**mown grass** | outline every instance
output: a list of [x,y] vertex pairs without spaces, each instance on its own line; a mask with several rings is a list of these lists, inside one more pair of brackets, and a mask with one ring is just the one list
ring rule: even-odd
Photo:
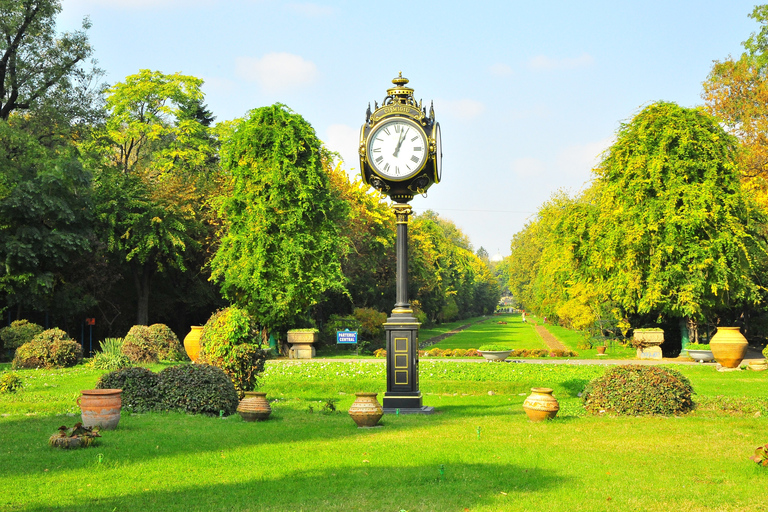
[[473,317],[458,321],[444,323],[425,328],[419,328],[419,338],[420,342],[425,342],[432,338],[449,332],[462,326],[484,321],[492,317]]
[[460,348],[464,349],[473,348],[477,350],[480,346],[490,344],[499,345],[513,349],[547,349],[546,345],[536,332],[531,324],[522,322],[519,314],[504,314],[487,318],[484,322],[477,323],[468,328],[432,346],[443,349],[449,349]]
[[[767,372],[717,373],[712,367],[676,366],[692,380],[699,401],[709,405],[683,417],[614,418],[585,416],[577,396],[586,382],[604,370],[597,366],[514,364],[481,364],[434,360],[421,362],[421,385],[425,404],[437,407],[434,416],[386,415],[380,428],[358,430],[346,413],[357,391],[381,391],[386,387],[383,363],[269,362],[261,387],[273,401],[273,417],[265,423],[245,423],[236,416],[223,419],[170,413],[123,414],[118,430],[105,432],[97,447],[66,452],[48,448],[46,439],[61,423],[74,423],[72,395],[93,385],[100,372],[82,369],[19,372],[28,385],[20,394],[2,397],[0,424],[0,509],[41,511],[88,510],[359,510],[372,511],[639,510],[766,510],[762,493],[768,472],[747,459],[757,445],[768,443]],[[562,408],[554,422],[530,424],[520,407],[531,386],[553,386]],[[763,413],[722,412],[717,397],[723,401],[748,403]],[[336,400],[337,412],[322,414],[322,404]]]

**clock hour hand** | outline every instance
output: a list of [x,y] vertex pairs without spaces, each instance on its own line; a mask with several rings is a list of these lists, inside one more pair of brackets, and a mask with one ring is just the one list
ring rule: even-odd
[[402,132],[397,145],[393,153],[393,157],[397,157],[399,153],[399,151],[404,140],[406,135],[407,129]]

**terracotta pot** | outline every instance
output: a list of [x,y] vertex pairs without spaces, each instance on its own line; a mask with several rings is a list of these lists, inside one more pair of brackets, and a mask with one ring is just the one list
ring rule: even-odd
[[710,342],[710,349],[716,361],[722,366],[728,368],[737,368],[743,359],[749,344],[746,339],[740,332],[740,327],[718,327],[717,332],[712,338]]
[[77,403],[81,409],[83,426],[88,427],[98,426],[104,430],[110,430],[116,428],[120,419],[121,413],[121,389],[93,389],[91,390],[81,390],[81,396],[77,398]]
[[376,425],[383,415],[383,411],[382,407],[377,400],[377,393],[356,393],[356,399],[348,411],[350,415],[358,427],[372,427]]
[[598,346],[597,348],[596,346],[597,352],[598,354],[603,355],[605,354],[606,348],[605,346]]
[[245,391],[245,396],[240,402],[238,406],[237,411],[244,421],[263,421],[269,418],[272,411],[268,401],[264,392]]
[[201,347],[200,342],[200,337],[202,332],[203,326],[191,326],[191,330],[185,337],[183,342],[185,350],[193,363],[198,359]]
[[552,395],[553,391],[551,388],[531,388],[532,394],[527,397],[523,404],[523,408],[531,421],[536,422],[554,418],[557,414],[559,410],[559,404],[555,397]]

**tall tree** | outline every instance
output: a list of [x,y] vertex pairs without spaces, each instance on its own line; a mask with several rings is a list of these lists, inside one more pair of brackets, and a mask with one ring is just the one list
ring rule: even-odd
[[281,104],[251,110],[248,118],[239,123],[230,138],[224,142],[222,149],[222,166],[231,178],[229,193],[220,200],[219,209],[224,225],[220,245],[212,261],[212,278],[220,282],[223,294],[230,300],[252,312],[261,325],[265,336],[268,330],[284,329],[308,316],[309,310],[328,290],[345,291],[345,281],[341,266],[341,257],[347,242],[339,228],[341,219],[346,215],[346,205],[331,193],[329,178],[323,163],[325,155],[312,127],[300,116]]

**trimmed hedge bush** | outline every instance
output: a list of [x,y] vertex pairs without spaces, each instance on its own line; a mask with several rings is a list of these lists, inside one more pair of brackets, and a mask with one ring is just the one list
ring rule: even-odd
[[43,332],[43,327],[24,319],[13,321],[11,325],[0,329],[0,359],[2,359],[2,354],[5,349],[14,350],[24,344],[29,342],[37,335]]
[[634,365],[623,365],[610,368],[602,376],[588,383],[582,397],[585,409],[592,414],[606,413],[620,415],[667,415],[688,413],[693,407],[692,397],[693,389],[688,379],[676,370],[656,366]]
[[233,383],[224,371],[214,366],[203,364],[185,364],[166,368],[159,373],[159,384],[160,408],[164,410],[176,410],[196,414],[219,415],[221,410],[226,415],[233,414],[236,410],[239,402],[238,394]]
[[174,332],[166,324],[157,323],[149,326],[150,343],[155,347],[159,359],[170,361],[190,361],[180,341]]
[[201,349],[198,362],[213,365],[223,370],[231,379],[241,397],[243,392],[255,389],[259,375],[263,372],[266,359],[269,355],[269,348],[264,348],[259,344],[258,331],[252,318],[245,310],[235,307],[230,307],[213,314],[203,328],[200,339]]
[[152,332],[148,326],[140,325],[134,325],[125,336],[122,348],[122,353],[128,357],[133,363],[154,363],[159,361],[158,353],[157,349],[154,345]]
[[122,389],[122,406],[136,412],[144,412],[156,410],[160,407],[159,384],[159,375],[145,368],[139,367],[134,367],[116,370],[103,375],[96,384],[96,389]]
[[24,344],[17,349],[12,365],[14,369],[27,368],[60,368],[74,366],[82,361],[82,346],[73,340],[61,329],[55,328],[44,331],[36,336],[29,342]]

